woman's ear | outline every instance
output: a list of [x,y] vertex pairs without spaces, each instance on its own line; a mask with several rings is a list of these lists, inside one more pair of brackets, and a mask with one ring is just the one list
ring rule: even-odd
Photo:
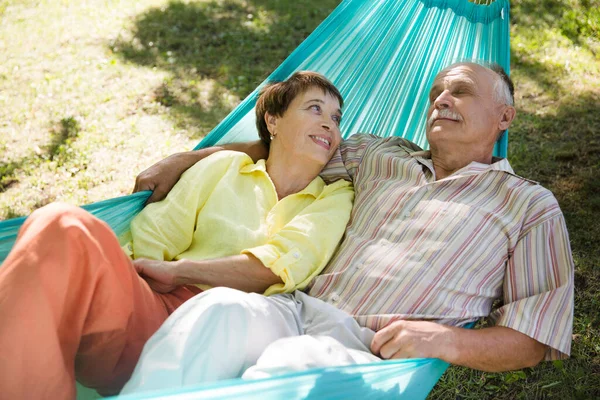
[[264,118],[268,131],[273,135],[275,135],[276,131],[276,127],[278,118],[266,112],[264,116]]

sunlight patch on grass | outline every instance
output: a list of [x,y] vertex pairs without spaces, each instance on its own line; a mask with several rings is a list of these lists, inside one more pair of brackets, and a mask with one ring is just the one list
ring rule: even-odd
[[[8,6],[4,11],[0,40],[4,44],[2,57],[7,61],[0,64],[0,128],[1,148],[10,150],[1,152],[0,163],[13,166],[9,172],[6,168],[0,179],[11,184],[0,196],[0,219],[29,214],[33,209],[58,199],[76,204],[83,204],[127,193],[131,190],[136,174],[160,158],[172,153],[192,148],[214,125],[206,125],[191,134],[175,124],[169,107],[162,105],[154,95],[155,89],[169,79],[170,73],[160,69],[121,62],[107,43],[113,43],[123,31],[130,28],[136,16],[150,8],[167,5],[168,1],[109,1],[101,7],[92,3],[41,1]],[[56,143],[57,127],[63,121],[77,121],[77,141],[67,137]],[[207,90],[215,84],[206,78],[201,85],[202,103],[208,108],[212,100]],[[239,100],[237,96],[223,95],[219,100],[230,110]]]

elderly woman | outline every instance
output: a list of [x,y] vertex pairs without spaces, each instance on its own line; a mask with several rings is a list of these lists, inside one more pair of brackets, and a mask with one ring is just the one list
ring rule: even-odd
[[54,204],[34,212],[24,225],[15,246],[0,270],[0,365],[2,394],[8,398],[75,398],[75,378],[104,394],[117,393],[130,376],[145,343],[174,310],[203,289],[219,286],[267,294],[286,293],[305,287],[325,266],[342,236],[350,214],[353,192],[349,183],[340,181],[327,186],[318,175],[340,143],[341,96],[336,88],[320,74],[300,71],[286,81],[268,85],[261,93],[256,107],[258,134],[270,148],[269,158],[255,163],[244,153],[224,151],[213,154],[187,171],[164,201],[148,205],[131,223],[131,240],[121,249],[117,238],[105,224],[79,208]]

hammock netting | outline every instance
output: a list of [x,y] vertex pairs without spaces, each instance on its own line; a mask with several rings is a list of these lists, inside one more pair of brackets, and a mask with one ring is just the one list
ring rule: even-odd
[[[297,70],[312,70],[324,74],[339,88],[345,100],[344,113],[341,129],[345,137],[360,132],[373,133],[383,137],[402,136],[426,148],[425,117],[428,106],[428,92],[435,76],[444,67],[459,61],[482,61],[498,63],[509,72],[509,0],[470,1],[466,0],[344,0],[321,24],[265,81],[284,80]],[[385,361],[380,363],[313,370],[254,381],[233,380],[176,391],[127,396],[122,398],[224,399],[241,397],[251,399],[349,399],[393,398],[424,399],[447,367],[447,363],[432,359],[413,360]],[[261,84],[200,142],[196,149],[222,143],[254,140],[258,138],[254,118],[254,107]],[[127,231],[131,220],[142,208],[150,193],[144,192],[83,206],[87,210],[108,223],[119,237]],[[8,255],[25,217],[0,222],[0,263]],[[496,145],[495,154],[505,158],[507,150],[507,134]]]

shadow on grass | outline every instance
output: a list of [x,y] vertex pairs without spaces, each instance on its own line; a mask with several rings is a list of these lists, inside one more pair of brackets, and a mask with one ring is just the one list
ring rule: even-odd
[[[600,224],[589,224],[593,220],[600,220],[600,185],[597,177],[600,172],[600,113],[600,93],[589,92],[583,95],[568,97],[560,102],[554,114],[519,113],[511,132],[509,151],[509,157],[516,172],[539,182],[553,192],[561,205],[569,226],[574,247],[586,253],[590,260],[600,259],[600,247],[596,246],[600,238]],[[585,214],[590,218],[581,218]]]
[[566,37],[575,45],[586,48],[597,55],[600,38],[600,0],[546,0],[542,1],[536,0],[520,0],[512,2],[512,22],[519,25],[530,27],[534,30],[555,26],[559,28],[562,34]]
[[73,116],[62,118],[55,127],[51,129],[51,141],[46,147],[46,151],[50,159],[54,159],[62,154],[72,141],[76,139],[81,128],[79,123]]
[[567,73],[564,68],[558,66],[540,62],[537,58],[531,57],[525,53],[511,48],[511,68],[516,69],[522,74],[532,81],[536,82],[546,93],[551,95],[555,98],[559,98],[562,94],[562,88],[557,83],[557,77]]
[[0,162],[0,193],[5,191],[18,182],[18,180],[14,177],[14,173],[29,161],[26,157],[16,161],[4,162]]
[[207,130],[217,124],[231,109],[235,103],[249,94],[273,70],[287,57],[338,4],[338,0],[309,0],[301,2],[284,2],[276,0],[227,0],[196,3],[172,1],[164,8],[151,8],[136,18],[131,38],[122,38],[111,44],[113,50],[126,61],[167,71],[172,75],[155,92],[155,100],[172,108],[185,123],[193,124]]
[[[77,120],[71,116],[62,119],[50,130],[51,138],[50,143],[44,147],[44,151],[40,153],[32,153],[16,161],[0,162],[0,193],[4,192],[20,181],[15,177],[15,173],[27,165],[34,163],[40,158],[54,160],[60,165],[69,157],[68,150],[70,143],[75,140],[80,130],[80,126]],[[9,212],[9,218],[16,216]]]
[[565,0],[545,0],[541,2],[538,0],[516,0],[511,3],[512,15],[511,15],[513,23],[521,25],[530,26],[533,28],[544,26],[556,25],[558,21],[569,6]]

